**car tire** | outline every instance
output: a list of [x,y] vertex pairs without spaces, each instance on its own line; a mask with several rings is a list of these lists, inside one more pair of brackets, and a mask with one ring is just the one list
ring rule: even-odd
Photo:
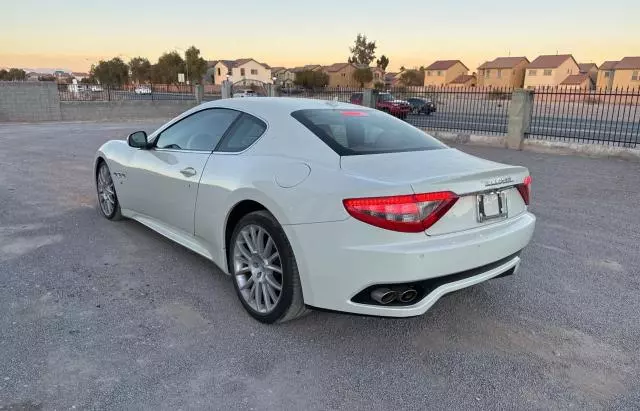
[[[274,216],[265,210],[253,212],[246,215],[239,221],[234,229],[228,248],[229,271],[233,277],[234,288],[239,299],[246,311],[258,321],[269,324],[288,321],[301,317],[309,311],[305,307],[297,264],[293,251],[284,231]],[[278,256],[268,261],[276,253]],[[273,242],[269,246],[269,238]]]
[[96,173],[96,185],[98,200],[98,208],[103,216],[108,219],[114,221],[122,219],[121,210],[114,184],[109,168],[105,161],[101,161],[98,166]]

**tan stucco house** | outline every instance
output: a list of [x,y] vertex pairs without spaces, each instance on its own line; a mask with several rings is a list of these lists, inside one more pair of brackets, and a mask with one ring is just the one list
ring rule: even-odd
[[209,62],[209,68],[207,72],[208,77],[212,79],[213,84],[222,84],[227,78],[234,83],[244,81],[258,81],[264,83],[273,83],[271,69],[268,65],[259,62],[251,58],[244,58],[235,60],[218,60]]
[[596,88],[599,90],[625,89],[640,90],[640,56],[635,57],[625,57],[619,61],[606,61],[599,67],[597,75]]
[[613,86],[613,82],[615,70],[615,66],[620,62],[618,61],[606,61],[599,67],[598,71],[596,83],[596,89],[601,90],[610,90]]
[[353,73],[357,70],[357,66],[355,64],[347,63],[335,63],[329,66],[325,66],[321,69],[329,76],[328,87],[360,87],[360,85],[353,77]]
[[443,86],[448,84],[461,75],[466,75],[468,72],[468,68],[459,60],[439,60],[425,68],[425,73],[424,86]]
[[295,72],[291,69],[283,67],[272,67],[271,69],[272,77],[276,77],[276,84],[282,87],[293,87],[295,80]]
[[459,76],[448,84],[448,86],[458,88],[475,87],[477,84],[477,79],[475,73],[471,75],[464,74]]
[[625,57],[616,64],[612,85],[614,89],[628,89],[640,90],[640,56],[636,57]]
[[478,67],[477,81],[479,87],[521,88],[523,87],[526,67],[531,62],[525,57],[498,57],[492,61],[488,61]]
[[597,81],[598,67],[595,63],[580,63],[578,64],[579,68],[579,73],[584,74],[588,74],[588,75],[592,82],[594,88]]
[[593,87],[593,83],[588,73],[580,73],[576,74],[570,75],[566,78],[560,83],[560,87],[565,89],[580,90],[591,90]]
[[291,69],[293,72],[310,71],[317,71],[322,69],[322,66],[318,64],[311,64],[307,65],[295,67]]
[[579,74],[579,67],[572,55],[542,55],[535,59],[527,66],[526,71],[524,85],[525,88],[554,87],[558,86],[569,76],[575,74]]

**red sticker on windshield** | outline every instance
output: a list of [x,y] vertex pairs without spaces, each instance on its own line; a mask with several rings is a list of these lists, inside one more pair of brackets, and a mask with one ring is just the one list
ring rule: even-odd
[[366,112],[362,111],[341,111],[341,114],[344,116],[353,117],[357,117],[368,116],[368,114]]

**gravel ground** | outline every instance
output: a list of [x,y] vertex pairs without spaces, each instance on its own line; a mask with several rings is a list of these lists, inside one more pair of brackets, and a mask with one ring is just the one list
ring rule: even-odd
[[152,130],[159,122],[135,123],[0,124],[0,311],[0,409],[323,409],[637,409],[640,405],[640,212],[640,164],[623,161],[540,154],[463,146],[462,150],[493,160],[528,166],[534,177],[533,211],[539,218],[533,242],[523,253],[522,270],[515,276],[495,280],[444,297],[424,316],[408,319],[389,319],[315,312],[297,321],[277,326],[260,325],[244,312],[233,291],[231,281],[207,261],[133,221],[109,222],[97,214],[91,171],[94,151],[105,141],[138,129]]

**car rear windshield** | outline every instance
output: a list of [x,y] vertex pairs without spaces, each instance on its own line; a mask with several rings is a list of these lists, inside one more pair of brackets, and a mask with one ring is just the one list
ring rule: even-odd
[[305,126],[341,156],[430,150],[447,148],[447,146],[420,130],[406,123],[387,114],[372,110],[314,109],[294,111],[291,115]]

